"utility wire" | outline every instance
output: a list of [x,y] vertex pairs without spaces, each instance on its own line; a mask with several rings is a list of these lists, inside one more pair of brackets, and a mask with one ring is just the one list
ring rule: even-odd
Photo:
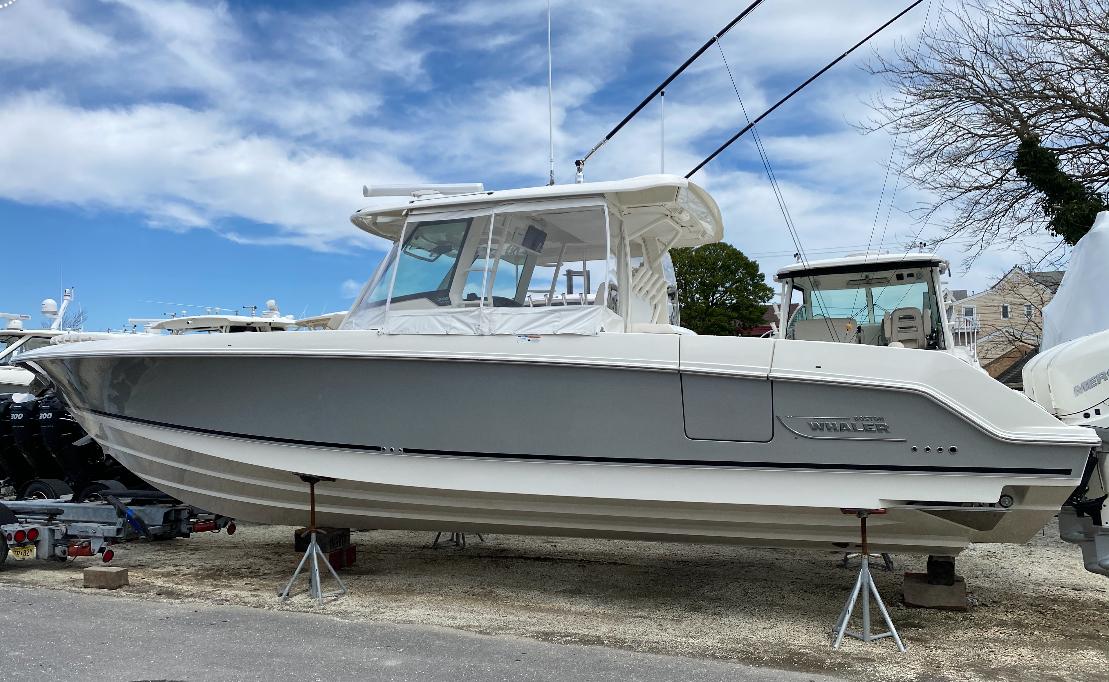
[[[886,214],[882,230],[879,238],[879,242],[883,241],[887,232],[892,210],[899,188],[900,181],[905,167],[899,164],[886,208]],[[915,53],[919,57],[924,37],[929,25],[933,0],[928,0],[921,31],[918,37]],[[884,178],[882,191],[871,232],[872,238],[875,229],[885,193],[886,179]],[[887,179],[897,150],[896,143],[892,143],[889,157],[887,161],[885,174]],[[937,17],[942,11],[942,0],[937,12]]]
[[[769,180],[777,203],[791,237],[804,266],[808,268],[808,260],[801,243],[800,237],[766,151],[758,132],[751,123],[732,71],[721,43],[718,39],[716,44],[732,85],[743,116],[751,128],[753,138],[765,171]],[[812,277],[810,277],[811,294],[821,309],[823,317],[831,338],[836,338],[836,333],[829,318],[827,309],[822,298],[812,284]],[[785,326],[789,320],[778,320]],[[785,307],[788,311],[788,301]]]
[[575,162],[579,182],[582,181],[585,164],[591,156],[609,141],[649,103],[706,51],[712,46],[714,42],[727,33],[766,0],[754,0],[739,14],[730,22],[707,41],[643,100],[608,133],[580,159]]
[[845,52],[815,73],[768,109],[761,114],[723,144],[688,173],[684,177],[689,178],[714,159],[738,139],[771,113],[856,50],[925,0],[915,0],[906,8],[858,42]]

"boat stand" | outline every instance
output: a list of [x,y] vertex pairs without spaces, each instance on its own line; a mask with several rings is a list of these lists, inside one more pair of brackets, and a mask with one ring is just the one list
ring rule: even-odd
[[[336,479],[301,474],[297,475],[308,484],[310,507],[308,531],[310,537],[305,553],[289,581],[280,596],[283,601],[288,599],[291,595],[291,589],[303,570],[308,566],[309,595],[316,600],[317,605],[322,605],[324,598],[338,597],[346,594],[347,590],[343,582],[339,577],[317,542],[316,510],[315,499],[315,484],[322,481],[332,481]],[[320,566],[321,561],[338,584],[340,590],[325,595],[322,589]]]
[[[872,514],[883,514],[885,510],[846,509],[842,512],[855,514],[860,520],[861,544],[861,560],[859,573],[850,596],[837,623],[834,634],[833,648],[839,649],[845,634],[865,642],[869,642],[892,636],[900,652],[905,652],[906,648],[897,631],[881,598],[870,571],[866,524],[867,517]],[[870,603],[872,597],[879,609],[888,631],[876,634],[871,632]],[[861,596],[862,602],[862,632],[846,630],[857,602]]]
[[[882,552],[878,555],[870,555],[873,556],[878,556],[882,559],[884,570],[889,571],[893,571],[895,567],[891,554]],[[849,568],[851,560],[860,557],[860,553],[845,552],[840,562],[840,568]]]

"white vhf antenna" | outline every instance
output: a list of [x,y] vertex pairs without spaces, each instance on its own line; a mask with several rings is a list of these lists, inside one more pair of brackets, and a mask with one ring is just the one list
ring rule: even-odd
[[660,93],[660,174],[665,174],[665,88]]
[[551,4],[551,0],[547,0],[547,29],[548,85],[548,103],[549,125],[549,174],[548,185],[556,185],[554,167],[555,162],[554,153],[553,128],[553,72],[552,59]]

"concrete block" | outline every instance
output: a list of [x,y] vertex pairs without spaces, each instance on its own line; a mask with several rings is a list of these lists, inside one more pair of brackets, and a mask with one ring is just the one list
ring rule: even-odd
[[926,608],[955,611],[967,611],[969,607],[967,597],[966,583],[962,576],[954,576],[954,585],[938,585],[929,583],[927,573],[906,573],[904,577],[903,590],[903,601],[906,606],[921,608]]
[[103,566],[99,567],[91,567],[85,568],[83,572],[85,588],[108,589],[117,589],[121,587],[129,585],[128,569],[120,567],[110,567]]

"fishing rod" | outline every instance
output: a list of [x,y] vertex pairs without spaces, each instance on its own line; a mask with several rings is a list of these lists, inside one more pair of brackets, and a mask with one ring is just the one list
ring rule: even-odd
[[580,183],[584,180],[584,166],[588,159],[611,139],[649,103],[717,41],[727,33],[765,0],[755,0],[722,29],[715,34],[642,101],[622,120],[581,158],[575,161],[577,172],[576,180]]
[[767,116],[849,55],[924,1],[925,0],[915,0],[909,6],[858,42],[848,50],[807,79],[788,94],[745,126],[684,176],[688,179],[710,162]]

